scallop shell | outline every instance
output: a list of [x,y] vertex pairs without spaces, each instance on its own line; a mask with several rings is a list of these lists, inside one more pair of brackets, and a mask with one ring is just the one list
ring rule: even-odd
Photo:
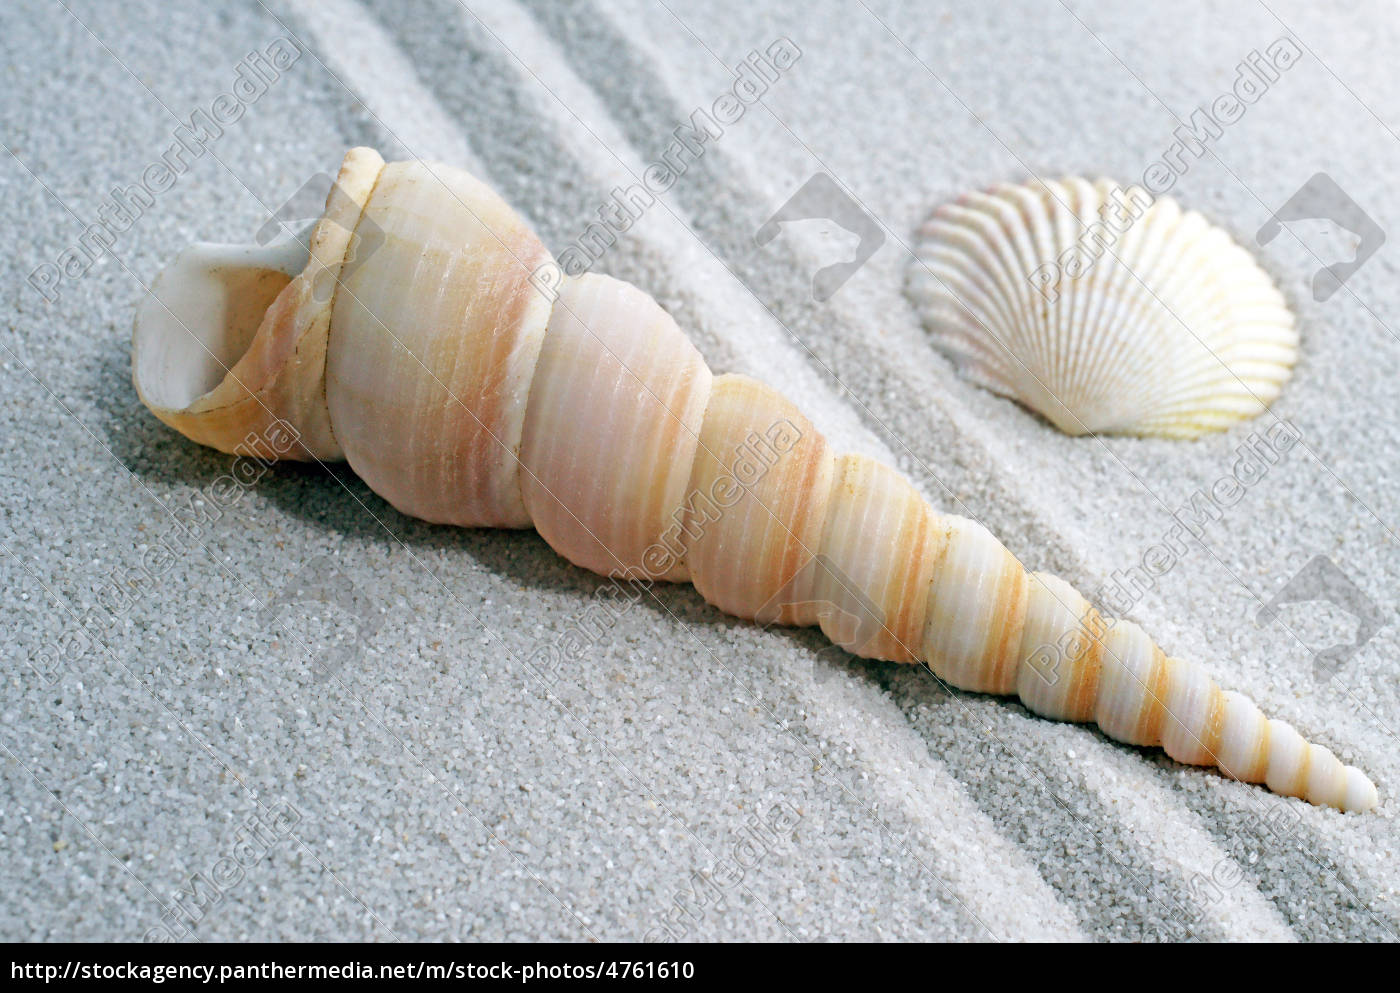
[[1298,337],[1292,313],[1267,273],[1224,231],[1169,198],[1155,198],[1140,187],[1074,178],[1058,181],[1005,184],[940,206],[921,228],[906,287],[934,341],[968,379],[1037,411],[1067,434],[1111,433],[1191,439],[1261,413],[1278,395],[1296,360]]

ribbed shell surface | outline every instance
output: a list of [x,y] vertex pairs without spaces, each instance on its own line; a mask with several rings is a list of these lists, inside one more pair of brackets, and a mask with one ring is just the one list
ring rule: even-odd
[[1221,229],[1167,197],[1154,199],[1141,188],[1122,188],[1106,180],[1067,179],[996,187],[939,207],[921,229],[906,287],[935,343],[972,382],[1025,404],[1071,435],[1104,432],[1191,438],[1258,414],[1277,397],[1296,360],[1298,338],[1292,314],[1267,273]]
[[749,377],[733,374],[716,376],[704,420],[688,490],[694,504],[688,519],[686,558],[693,583],[709,603],[735,616],[785,624],[812,624],[818,621],[813,585],[834,470],[834,458],[827,442],[798,408],[775,390]]
[[409,162],[386,165],[365,211],[382,234],[383,242],[337,287],[329,342],[325,389],[335,435],[352,467],[372,488],[402,512],[434,522],[473,526],[527,527],[531,523],[520,492],[518,455],[528,393],[550,310],[549,300],[529,283],[530,274],[549,259],[548,251],[510,208],[471,174],[446,166]]
[[523,492],[534,525],[552,546],[573,563],[602,574],[641,579],[686,579],[686,565],[661,541],[665,532],[683,525],[685,495],[713,377],[703,359],[667,313],[641,291],[622,281],[590,274],[564,283],[551,316],[525,416],[522,452],[524,461]]

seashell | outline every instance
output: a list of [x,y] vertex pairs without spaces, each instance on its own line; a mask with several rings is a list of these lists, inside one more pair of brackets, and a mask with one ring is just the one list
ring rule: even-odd
[[1076,179],[998,186],[940,206],[920,229],[905,286],[935,344],[968,380],[1035,410],[1067,434],[1111,433],[1191,439],[1261,413],[1278,395],[1297,358],[1298,337],[1293,316],[1267,273],[1224,231],[1166,197],[1154,199],[1143,188]]
[[[1212,680],[1201,667],[1166,656],[1135,624],[1103,618],[1067,582],[1026,569],[983,525],[936,511],[897,471],[863,456],[837,454],[791,401],[748,376],[714,375],[668,314],[639,289],[600,274],[541,281],[558,292],[539,293],[530,278],[551,256],[522,220],[486,186],[460,169],[414,162],[388,164],[368,149],[347,155],[332,202],[304,250],[195,246],[174,261],[136,317],[133,364],[138,393],[157,416],[196,441],[235,453],[305,459],[344,458],[374,489],[406,514],[464,526],[535,527],[571,563],[611,576],[692,581],[708,602],[731,614],[768,623],[819,625],[830,639],[859,656],[923,664],[953,687],[1018,696],[1030,710],[1055,720],[1094,722],[1119,741],[1163,747],[1180,762],[1221,767],[1228,776],[1343,810],[1369,810],[1378,796],[1367,777]],[[379,234],[374,252],[363,251],[366,230]]]

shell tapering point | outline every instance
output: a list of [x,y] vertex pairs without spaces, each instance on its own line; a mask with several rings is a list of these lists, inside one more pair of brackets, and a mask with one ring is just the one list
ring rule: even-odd
[[951,686],[1019,697],[1031,711],[1056,720],[1092,722],[1121,742],[1162,747],[1178,762],[1219,766],[1228,776],[1349,812],[1371,809],[1378,795],[1368,778],[1236,693],[1224,691],[1198,665],[1166,656],[1138,626],[1105,620],[1067,582],[1031,573],[980,523],[939,513],[896,471],[864,456],[838,454],[789,399],[745,375],[714,375],[674,321],[646,293],[610,277],[589,274],[560,280],[556,294],[544,295],[529,278],[552,257],[522,220],[490,189],[461,169],[415,162],[387,163],[366,148],[348,154],[308,249],[194,246],[164,272],[135,320],[133,369],[139,395],[158,417],[196,441],[230,452],[304,459],[343,459],[403,513],[462,526],[536,527],[553,548],[576,565],[613,576],[692,581],[706,600],[728,613],[767,622],[818,624],[830,639],[858,656],[925,664]]

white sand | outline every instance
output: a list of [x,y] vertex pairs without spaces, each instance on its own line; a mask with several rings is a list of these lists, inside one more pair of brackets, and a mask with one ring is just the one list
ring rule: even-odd
[[[477,18],[455,2],[219,4],[173,13],[161,5],[74,4],[25,0],[2,13],[5,267],[3,537],[4,847],[0,934],[7,938],[134,939],[157,927],[192,874],[218,879],[224,898],[195,925],[200,939],[638,939],[666,925],[689,938],[1396,938],[1397,631],[1400,301],[1389,244],[1326,303],[1312,301],[1312,271],[1348,252],[1342,234],[1283,235],[1260,254],[1300,313],[1304,359],[1272,415],[1194,444],[1065,438],[1025,411],[964,384],[930,348],[901,290],[911,232],[935,201],[1002,179],[1084,172],[1134,179],[1169,146],[1176,120],[1230,88],[1238,61],[1286,32],[1263,5],[1073,5],[1084,24],[1057,2],[924,11],[886,3],[680,4],[633,0],[539,7],[495,2]],[[645,287],[675,314],[716,369],[757,374],[792,393],[839,444],[893,461],[938,507],[983,519],[1025,561],[1095,592],[1169,530],[1175,508],[1227,471],[1248,435],[1285,416],[1304,438],[1130,613],[1157,638],[1373,776],[1383,801],[1373,816],[1341,816],[1029,715],[1016,703],[942,691],[925,672],[830,653],[816,632],[765,632],[714,613],[690,587],[661,588],[608,630],[582,662],[548,686],[519,663],[584,613],[598,584],[529,534],[452,531],[400,517],[343,468],[278,468],[261,479],[116,611],[103,591],[171,527],[167,508],[207,495],[231,460],[181,439],[142,409],[129,382],[129,325],[143,286],[189,240],[247,240],[276,205],[355,144],[477,168],[558,248],[577,237],[609,194],[664,152],[674,127],[726,89],[729,66],[785,34],[804,56],[596,267]],[[1344,14],[1271,3],[1309,51],[1183,178],[1174,192],[1252,245],[1253,233],[1309,176],[1326,170],[1384,227],[1400,210],[1391,174],[1400,139],[1367,110],[1394,106],[1395,20],[1376,2]],[[114,186],[136,183],[184,118],[231,86],[239,59],[285,34],[308,50],[87,273],[47,304],[24,279],[76,241]],[[752,234],[815,171],[834,174],[885,228],[885,245],[826,305],[811,301],[811,274],[850,248],[827,223],[804,222],[761,249]],[[1329,555],[1385,613],[1386,624],[1329,683],[1314,677],[1312,649],[1350,638],[1354,622],[1335,609],[1299,604],[1261,625],[1259,608],[1316,554]],[[344,614],[293,606],[271,621],[260,612],[306,564],[332,562],[378,613],[369,651],[327,680],[297,643],[329,658]],[[693,874],[726,864],[724,901],[694,905]],[[87,617],[100,642],[36,673]],[[241,825],[295,809],[259,842]],[[796,825],[752,833],[773,808]]]

